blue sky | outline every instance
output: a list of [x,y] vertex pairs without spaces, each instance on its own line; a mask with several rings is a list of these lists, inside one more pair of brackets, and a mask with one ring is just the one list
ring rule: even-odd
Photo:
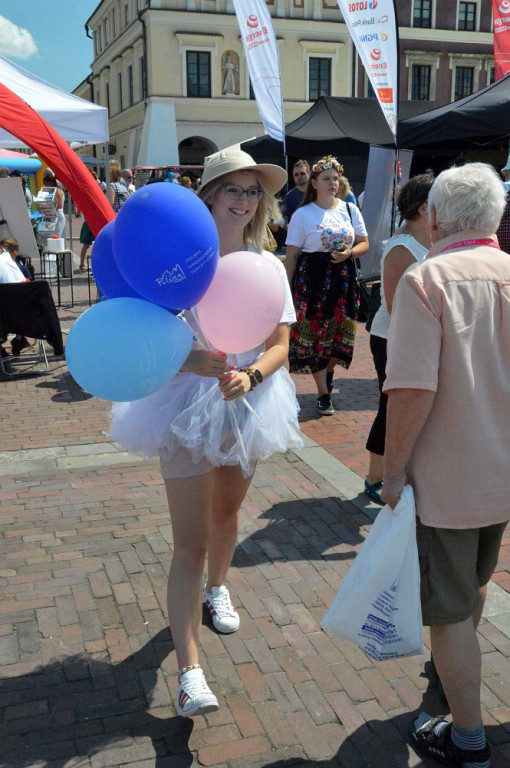
[[90,73],[90,66],[93,56],[92,41],[86,37],[84,24],[99,4],[99,0],[6,0],[0,0],[0,54],[22,67],[64,90],[71,91]]

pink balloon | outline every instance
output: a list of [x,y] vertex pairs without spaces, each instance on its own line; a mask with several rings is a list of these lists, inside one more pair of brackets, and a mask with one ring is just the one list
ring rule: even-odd
[[271,334],[279,323],[285,300],[285,288],[281,275],[266,256],[244,251],[231,253],[220,258],[214,277],[207,291],[197,305],[197,311],[201,329],[208,340],[216,349],[229,353],[239,353],[247,351],[264,342]]

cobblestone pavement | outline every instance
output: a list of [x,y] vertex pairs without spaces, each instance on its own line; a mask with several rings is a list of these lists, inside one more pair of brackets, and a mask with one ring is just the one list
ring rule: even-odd
[[[233,768],[290,768],[294,766],[361,768],[410,768],[424,764],[405,744],[406,729],[416,711],[444,712],[426,675],[428,654],[375,664],[351,645],[320,629],[319,623],[378,512],[361,494],[365,464],[364,443],[377,398],[365,331],[360,328],[352,370],[340,372],[335,382],[335,416],[316,418],[312,382],[296,376],[307,447],[260,465],[242,511],[239,542],[228,581],[241,618],[241,630],[230,636],[218,635],[204,614],[202,656],[209,682],[221,701],[219,712],[192,720],[177,717],[173,702],[176,686],[176,661],[165,615],[165,593],[172,539],[163,485],[156,464],[147,464],[118,450],[105,434],[109,404],[86,395],[73,381],[63,360],[52,358],[49,375],[0,382],[1,426],[0,646],[1,768],[79,768],[178,768],[202,766]],[[494,754],[492,768],[510,767],[510,538],[506,538],[479,635],[483,653],[483,715]],[[74,273],[75,307],[58,311],[65,330],[87,305],[87,278]]]

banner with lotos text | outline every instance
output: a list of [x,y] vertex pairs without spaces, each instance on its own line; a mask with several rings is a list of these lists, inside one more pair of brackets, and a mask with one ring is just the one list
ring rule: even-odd
[[344,19],[388,124],[396,141],[398,114],[398,30],[394,0],[337,0]]
[[494,35],[494,52],[495,74],[495,80],[499,80],[510,71],[510,0],[492,0],[493,11]]
[[270,13],[265,0],[233,0],[234,6],[240,29],[252,87],[261,119],[268,134],[275,139],[283,142],[285,151],[285,128],[281,80],[278,50]]

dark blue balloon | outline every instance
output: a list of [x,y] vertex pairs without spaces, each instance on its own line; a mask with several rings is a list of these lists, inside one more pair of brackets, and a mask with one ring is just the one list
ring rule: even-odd
[[136,292],[148,300],[167,308],[182,309],[194,306],[205,293],[213,278],[219,258],[219,242],[215,223],[205,204],[190,190],[176,184],[162,183],[145,186],[130,196],[119,211],[113,230],[113,251],[120,273]]
[[95,240],[92,248],[91,261],[92,270],[95,281],[100,291],[106,298],[111,299],[119,297],[123,297],[142,298],[123,277],[120,272],[113,254],[112,238],[115,221],[111,221],[106,225],[102,229]]

